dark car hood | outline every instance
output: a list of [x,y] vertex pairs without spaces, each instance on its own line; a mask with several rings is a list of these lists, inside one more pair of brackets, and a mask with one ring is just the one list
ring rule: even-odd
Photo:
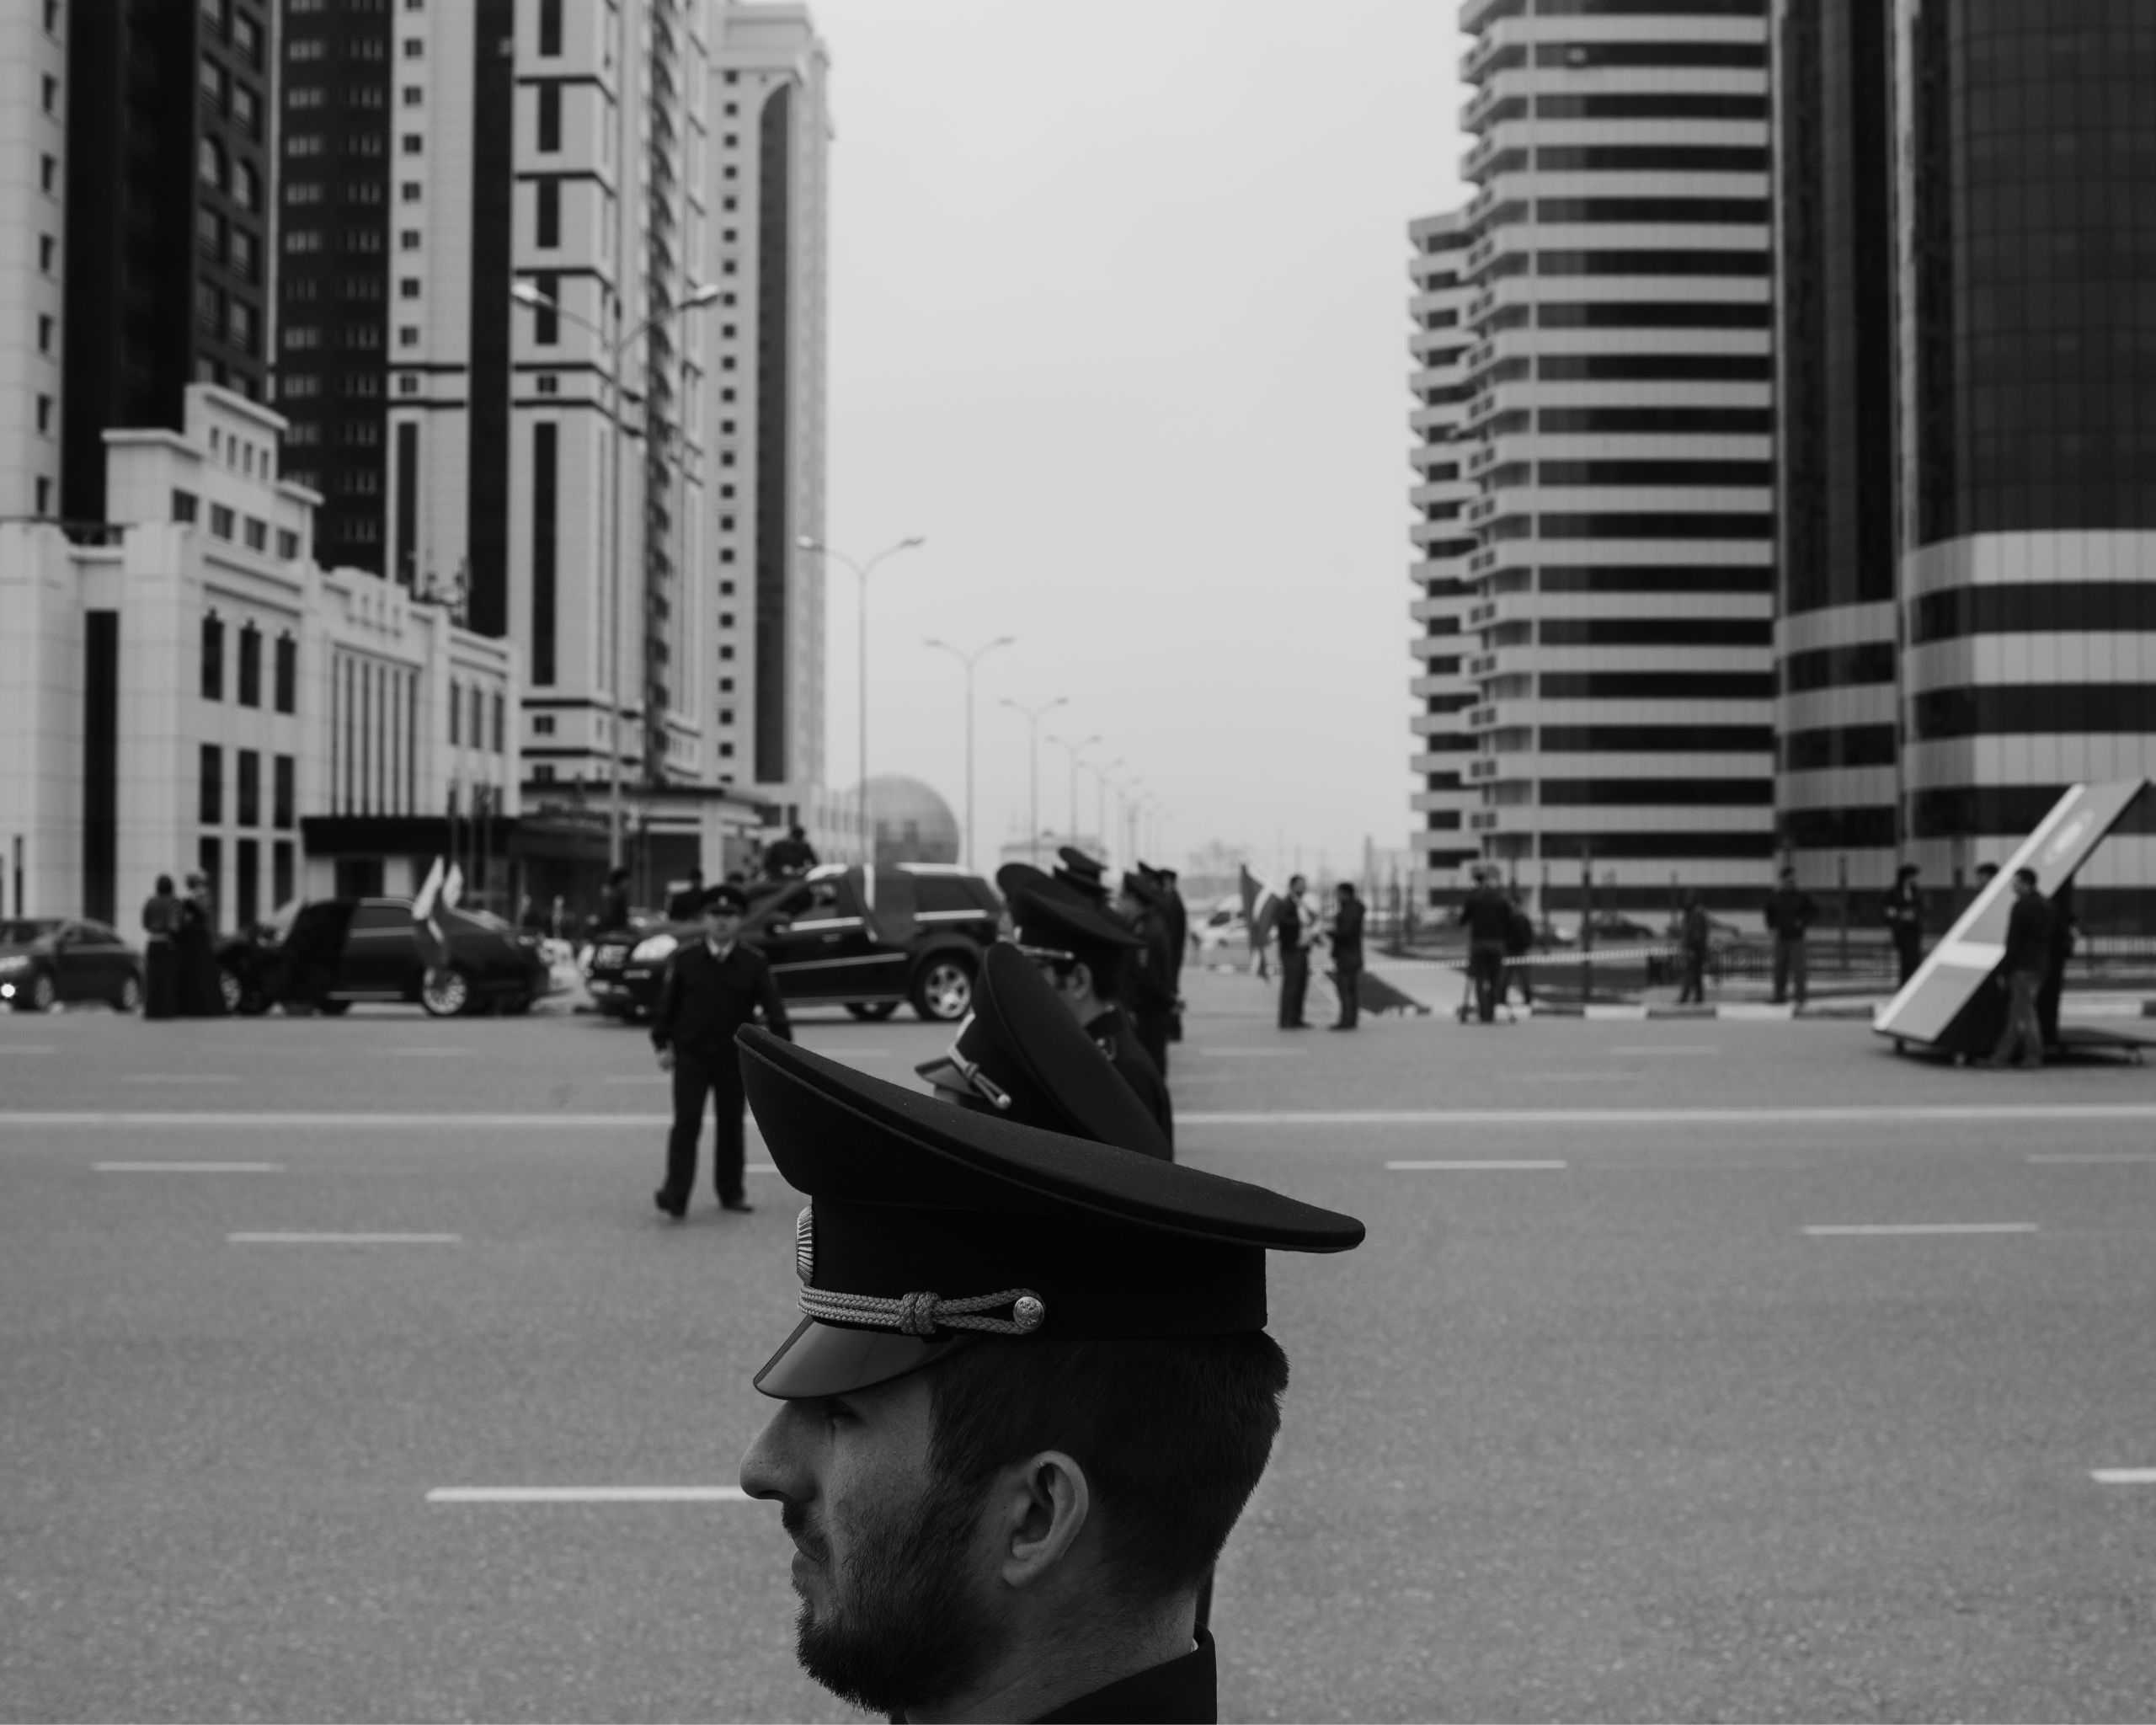
[[15,956],[50,954],[53,948],[49,937],[29,943],[0,943],[0,958]]

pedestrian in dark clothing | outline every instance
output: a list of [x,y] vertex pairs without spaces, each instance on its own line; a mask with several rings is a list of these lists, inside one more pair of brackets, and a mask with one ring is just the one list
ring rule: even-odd
[[1472,872],[1476,884],[1459,910],[1456,920],[1466,927],[1469,937],[1469,974],[1473,987],[1477,1016],[1481,1023],[1492,1023],[1503,978],[1506,949],[1511,929],[1513,907],[1497,885],[1496,870],[1478,868]]
[[166,1019],[178,1015],[179,995],[175,938],[181,923],[182,908],[170,875],[159,875],[155,882],[156,890],[142,907],[142,922],[146,935],[144,995],[144,1017]]
[[600,900],[600,905],[595,933],[600,935],[625,930],[628,927],[630,920],[629,881],[631,873],[626,867],[617,867],[610,872]]
[[1155,872],[1163,896],[1162,907],[1174,950],[1171,979],[1177,998],[1170,1017],[1168,1039],[1172,1042],[1182,1040],[1182,1003],[1180,993],[1180,978],[1189,949],[1189,934],[1187,907],[1179,893],[1177,871],[1164,868]]
[[1352,882],[1342,881],[1336,889],[1338,901],[1331,932],[1334,980],[1340,997],[1340,1016],[1331,1029],[1352,1031],[1358,1026],[1359,989],[1364,966],[1364,928],[1365,909]]
[[1501,975],[1497,1003],[1506,1005],[1513,985],[1518,985],[1522,1005],[1533,1007],[1532,973],[1527,961],[1533,950],[1536,937],[1535,925],[1523,905],[1520,889],[1515,885],[1508,895],[1508,923],[1504,950],[1506,962]]
[[677,948],[669,960],[653,1019],[651,1037],[662,1069],[672,1072],[674,1113],[664,1183],[654,1194],[656,1207],[678,1221],[685,1214],[694,1187],[702,1116],[707,1097],[715,1098],[717,1125],[713,1163],[715,1189],[723,1209],[744,1212],[752,1209],[744,1190],[744,1092],[734,1037],[761,1010],[765,1024],[776,1035],[791,1041],[789,1017],[764,956],[737,941],[746,901],[739,890],[722,885],[711,892],[702,907],[702,937]]
[[179,901],[179,921],[173,937],[177,1012],[180,1017],[222,1017],[226,1007],[214,951],[214,908],[211,902],[206,876],[198,873],[187,877],[187,895]]
[[804,827],[797,823],[791,825],[787,837],[774,841],[764,851],[763,867],[766,879],[779,879],[798,877],[818,864],[818,855],[806,840]]
[[2044,1046],[2047,1049],[2060,1047],[2059,1017],[2066,969],[2077,944],[2078,932],[2073,916],[2073,882],[2069,879],[2049,899],[2052,926],[2044,980],[2037,996],[2036,1012]]
[[694,921],[701,916],[706,896],[703,876],[700,867],[692,867],[688,872],[684,889],[672,894],[667,901],[666,914],[669,921]]
[[1704,1003],[1704,973],[1709,953],[1711,923],[1700,893],[1695,890],[1687,895],[1680,926],[1680,944],[1683,969],[1683,980],[1678,1004]]
[[2051,961],[2055,920],[2049,902],[2037,891],[2035,871],[2025,868],[2015,870],[2013,880],[2015,900],[2009,916],[2002,980],[2009,992],[2008,1021],[1987,1065],[2036,1068],[2041,1065],[2043,1039],[2036,1012],[2036,1001]]
[[1905,987],[1921,962],[1924,910],[1922,892],[1916,884],[1920,871],[1917,864],[1903,863],[1897,868],[1895,884],[1886,896],[1882,913],[1897,953],[1899,973],[1897,987]]
[[1788,998],[1793,985],[1796,1006],[1804,1007],[1808,995],[1808,952],[1806,931],[1819,913],[1816,901],[1797,886],[1796,868],[1785,866],[1780,874],[1780,884],[1769,899],[1764,913],[1767,926],[1774,937],[1773,1001],[1782,1004]]
[[1164,1079],[1167,1076],[1169,1033],[1175,1007],[1173,935],[1155,884],[1141,874],[1125,873],[1117,909],[1141,943],[1126,955],[1120,992],[1137,1040]]
[[1304,1014],[1309,971],[1308,942],[1302,897],[1305,884],[1304,876],[1292,876],[1274,925],[1280,956],[1281,975],[1278,1024],[1280,1028],[1308,1028]]

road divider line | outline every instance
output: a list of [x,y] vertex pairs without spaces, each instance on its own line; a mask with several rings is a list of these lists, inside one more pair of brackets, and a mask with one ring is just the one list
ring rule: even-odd
[[2156,1163],[2156,1153],[2050,1153],[2029,1155],[2025,1159],[2029,1163],[2040,1165],[2064,1164]]
[[227,1237],[229,1243],[265,1244],[327,1244],[351,1245],[430,1244],[462,1243],[462,1236],[456,1233],[388,1232],[263,1231],[229,1233]]
[[1610,1052],[1620,1055],[1694,1055],[1712,1054],[1721,1051],[1718,1044],[1628,1044],[1614,1047]]
[[2105,1484],[2143,1485],[2156,1485],[2156,1467],[2136,1468],[2092,1469],[2091,1477],[2097,1482]]
[[1423,1160],[1388,1161],[1385,1167],[1390,1171],[1494,1171],[1564,1170],[1570,1166],[1565,1160]]
[[1926,1224],[1864,1224],[1806,1226],[1801,1231],[1809,1236],[1885,1236],[2033,1234],[2039,1231],[2039,1225],[2033,1223],[1933,1223]]
[[122,1082],[143,1085],[160,1084],[212,1083],[216,1084],[240,1082],[238,1075],[209,1073],[140,1073],[123,1075]]
[[474,1052],[469,1048],[418,1046],[414,1047],[388,1047],[376,1051],[388,1055],[427,1057],[468,1057]]
[[755,1502],[739,1486],[677,1486],[672,1487],[440,1487],[427,1491],[424,1500],[430,1504],[583,1503],[642,1503],[689,1502]]
[[202,1173],[275,1172],[286,1172],[286,1164],[264,1162],[113,1161],[94,1163],[95,1171],[105,1172],[183,1172]]

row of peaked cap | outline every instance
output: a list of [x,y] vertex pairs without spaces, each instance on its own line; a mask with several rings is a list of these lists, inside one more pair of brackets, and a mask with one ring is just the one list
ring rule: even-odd
[[1129,927],[1105,906],[1064,881],[1027,863],[1009,863],[997,871],[996,882],[1006,901],[1019,943],[1031,949],[1070,956],[1095,965],[1119,962],[1121,953],[1144,944]]
[[747,1099],[779,1172],[812,1200],[798,1221],[796,1259],[803,1320],[755,1380],[760,1391],[781,1398],[821,1397],[865,1388],[921,1368],[972,1337],[1132,1339],[1246,1333],[1267,1325],[1266,1255],[1270,1250],[1335,1253],[1361,1243],[1363,1223],[1258,1186],[951,1104],[857,1071],[750,1026],[738,1034]]
[[947,1053],[915,1068],[942,1094],[963,1108],[1001,1115],[1006,1119],[1163,1159],[1171,1156],[1171,1143],[1151,1114],[1019,947],[1001,941],[985,953],[975,984],[972,1012]]
[[1066,845],[1058,848],[1058,863],[1053,879],[1092,901],[1105,904],[1110,896],[1107,879],[1107,865],[1075,846]]

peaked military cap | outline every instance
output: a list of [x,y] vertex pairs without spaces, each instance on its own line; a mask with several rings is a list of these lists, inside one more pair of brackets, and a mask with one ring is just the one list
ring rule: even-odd
[[1107,898],[1105,863],[1074,846],[1065,845],[1058,849],[1059,865],[1054,877],[1088,897],[1103,901]]
[[1014,862],[998,870],[997,883],[1006,899],[1021,943],[1029,948],[1089,959],[1102,950],[1132,948],[1144,944],[1126,922],[1060,879],[1026,864]]
[[1172,1148],[1148,1110],[1034,966],[1010,943],[998,943],[986,953],[976,982],[972,1012],[947,1054],[915,1068],[941,1091],[953,1093],[959,1105],[1027,1124],[1166,1159]]
[[1122,888],[1124,892],[1150,908],[1159,908],[1165,901],[1165,895],[1158,875],[1140,865],[1138,870],[1125,873],[1122,878]]
[[728,909],[738,913],[745,913],[748,905],[748,896],[739,886],[731,883],[723,883],[709,889],[702,897],[700,910],[706,911],[714,908]]
[[822,1397],[867,1387],[928,1365],[974,1336],[1124,1339],[1245,1333],[1265,1327],[1267,1251],[1340,1252],[1360,1244],[1361,1222],[1243,1182],[962,1108],[862,1073],[749,1026],[737,1035],[748,1102],[780,1172],[812,1200],[797,1222],[796,1267],[803,1319],[755,1379],[763,1393],[784,1399]]

